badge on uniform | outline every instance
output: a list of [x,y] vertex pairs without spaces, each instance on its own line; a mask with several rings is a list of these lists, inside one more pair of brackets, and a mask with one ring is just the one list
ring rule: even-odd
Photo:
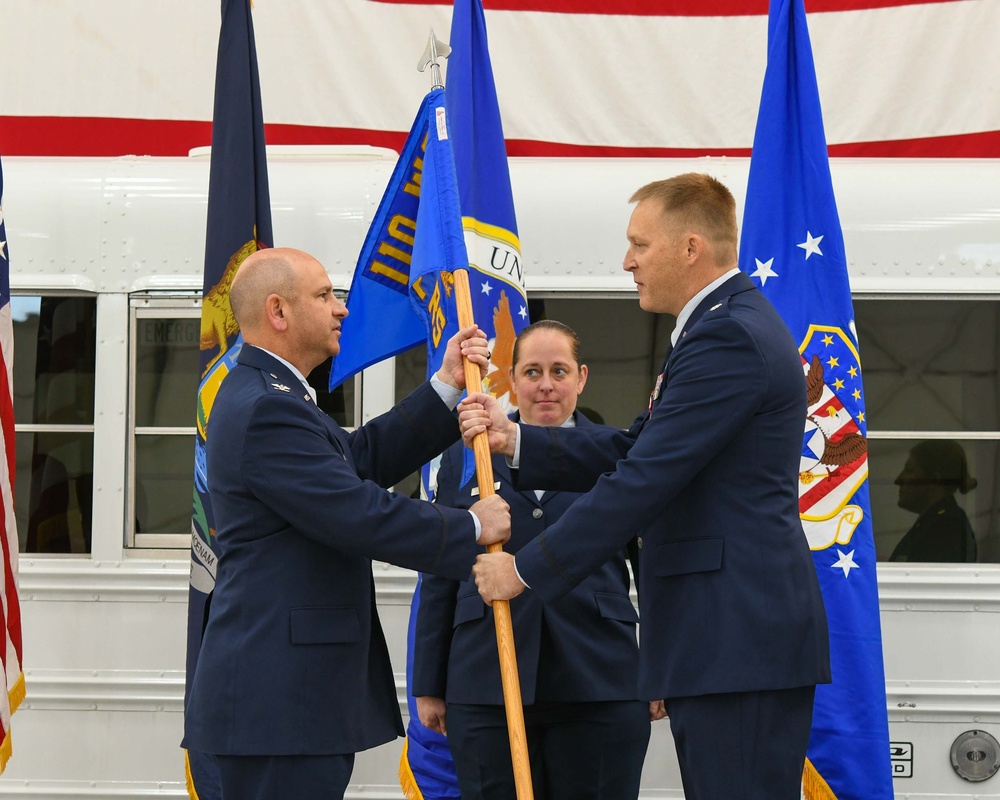
[[662,386],[665,374],[666,373],[661,373],[657,378],[654,388],[651,394],[648,408],[648,412],[651,413],[654,402],[659,399],[662,390]]
[[280,383],[273,383],[272,386],[276,389],[280,391],[286,392],[290,392],[290,387]]

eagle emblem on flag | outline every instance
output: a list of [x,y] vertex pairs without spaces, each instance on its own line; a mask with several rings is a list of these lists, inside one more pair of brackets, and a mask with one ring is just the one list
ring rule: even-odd
[[801,519],[811,550],[823,550],[836,544],[847,545],[864,516],[861,507],[851,503],[854,494],[868,477],[867,440],[860,427],[864,420],[860,360],[852,339],[842,329],[831,326],[811,325],[800,350],[807,389],[807,410],[799,475],[799,502]]

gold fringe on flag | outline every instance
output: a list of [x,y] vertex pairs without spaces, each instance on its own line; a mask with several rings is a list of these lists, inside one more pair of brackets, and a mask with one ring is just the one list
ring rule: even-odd
[[803,795],[806,800],[837,800],[836,795],[808,758],[805,762],[803,774]]
[[189,757],[187,748],[184,752],[186,787],[190,800],[199,800],[199,798],[194,782],[193,776],[191,770]]
[[412,771],[408,761],[408,737],[404,741],[400,761],[398,776],[400,784],[403,794],[407,800],[424,800],[421,790]]
[[26,689],[23,671],[8,692],[11,715],[16,711],[26,696]]
[[12,732],[8,730],[0,747],[0,774],[5,769],[6,765],[12,754]]

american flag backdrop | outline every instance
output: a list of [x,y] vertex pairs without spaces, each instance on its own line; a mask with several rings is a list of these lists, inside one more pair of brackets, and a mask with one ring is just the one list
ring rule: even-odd
[[[493,65],[509,156],[627,156],[750,155],[765,64],[768,0],[484,0]],[[0,56],[0,151],[10,155],[185,155],[190,147],[209,144],[217,21],[215,5],[198,0],[174,0],[169,3],[122,3],[109,0],[5,0],[0,11],[0,27],[8,34]],[[1000,156],[1000,17],[994,0],[806,0],[831,156]],[[269,143],[363,143],[400,148],[410,127],[414,99],[427,91],[426,77],[414,69],[430,29],[449,30],[451,0],[255,0],[254,14]]]

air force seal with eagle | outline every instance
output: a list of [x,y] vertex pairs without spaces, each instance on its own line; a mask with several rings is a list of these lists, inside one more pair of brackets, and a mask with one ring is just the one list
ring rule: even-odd
[[816,550],[849,543],[864,515],[861,506],[852,503],[855,492],[863,485],[868,476],[867,441],[864,432],[864,418],[860,360],[852,338],[839,327],[810,325],[800,351],[807,388],[807,411],[799,476],[799,507],[804,530],[811,549]]

